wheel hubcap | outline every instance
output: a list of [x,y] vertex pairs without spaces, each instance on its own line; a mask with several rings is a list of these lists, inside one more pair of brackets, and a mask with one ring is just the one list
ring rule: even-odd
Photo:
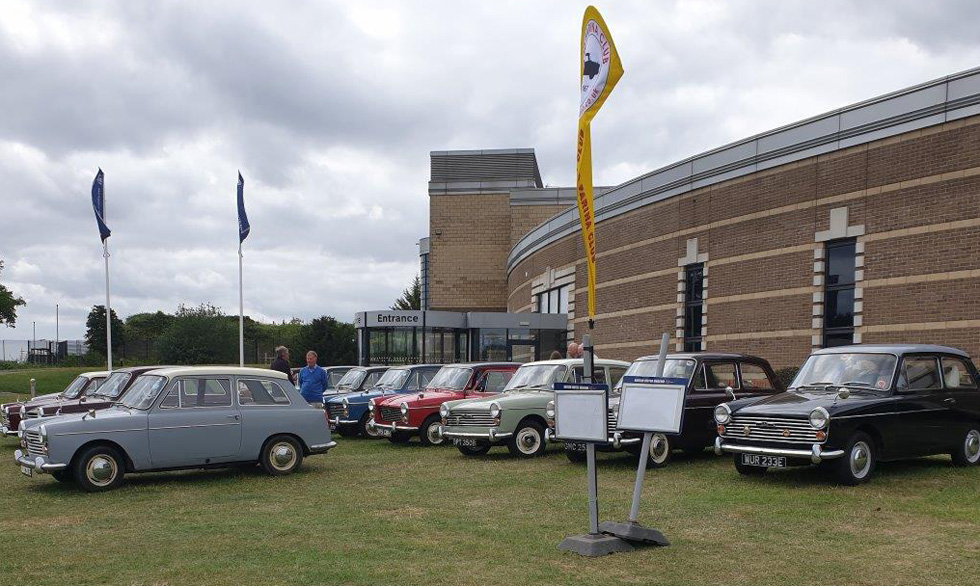
[[274,467],[280,470],[287,470],[292,466],[296,459],[296,452],[292,445],[286,442],[281,442],[274,445],[271,451],[271,461]]
[[969,462],[973,463],[980,460],[980,431],[976,430],[971,430],[967,435],[965,442],[965,454]]
[[434,424],[428,427],[426,431],[426,436],[430,444],[436,445],[441,444],[443,440],[438,434],[438,426]]
[[867,475],[870,467],[871,457],[871,450],[869,445],[862,441],[858,441],[852,448],[850,455],[850,466],[852,474],[857,478],[862,478]]
[[656,434],[652,437],[651,442],[649,456],[652,461],[656,463],[662,463],[666,458],[669,451],[669,444],[667,438],[660,434]]
[[517,444],[521,452],[526,454],[530,454],[536,451],[540,445],[540,436],[533,429],[525,428],[518,433],[517,440]]
[[115,478],[117,471],[117,467],[115,462],[111,457],[100,455],[91,459],[86,467],[86,474],[89,481],[98,486],[104,486],[110,484]]

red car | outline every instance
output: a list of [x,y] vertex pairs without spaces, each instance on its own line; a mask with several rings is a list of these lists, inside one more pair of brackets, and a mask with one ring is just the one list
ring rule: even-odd
[[443,366],[422,392],[415,394],[405,394],[371,400],[369,407],[372,419],[368,423],[379,436],[386,437],[394,443],[404,443],[417,433],[423,446],[438,445],[445,441],[436,434],[440,423],[439,408],[444,402],[467,398],[477,398],[497,394],[502,390],[519,367],[520,363],[477,363],[455,364]]

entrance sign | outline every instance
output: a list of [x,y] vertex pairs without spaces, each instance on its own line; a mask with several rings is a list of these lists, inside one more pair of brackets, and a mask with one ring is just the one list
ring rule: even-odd
[[608,386],[603,384],[569,383],[555,383],[555,437],[562,440],[592,442],[605,442],[608,437]]
[[620,411],[617,427],[622,430],[678,434],[682,430],[687,379],[677,378],[636,377],[624,377]]

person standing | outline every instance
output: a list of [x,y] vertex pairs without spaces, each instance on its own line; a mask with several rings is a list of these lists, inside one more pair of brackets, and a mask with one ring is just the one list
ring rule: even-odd
[[316,364],[318,356],[315,351],[309,350],[306,355],[306,360],[307,366],[299,371],[298,375],[300,387],[300,393],[308,403],[322,404],[323,398],[323,393],[326,389],[327,383],[327,375],[325,370]]
[[285,373],[289,379],[290,383],[295,386],[296,382],[289,365],[289,350],[284,346],[280,346],[276,348],[276,357],[270,367],[273,370]]

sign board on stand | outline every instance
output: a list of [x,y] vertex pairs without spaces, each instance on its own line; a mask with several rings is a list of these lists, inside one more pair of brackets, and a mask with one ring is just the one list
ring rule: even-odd
[[603,384],[575,383],[555,383],[555,438],[562,440],[585,442],[605,442],[608,437],[608,420],[606,415],[608,410],[608,386]]
[[687,379],[677,378],[640,377],[628,376],[623,378],[623,385],[619,419],[616,426],[622,430],[661,433],[679,434],[682,430]]

